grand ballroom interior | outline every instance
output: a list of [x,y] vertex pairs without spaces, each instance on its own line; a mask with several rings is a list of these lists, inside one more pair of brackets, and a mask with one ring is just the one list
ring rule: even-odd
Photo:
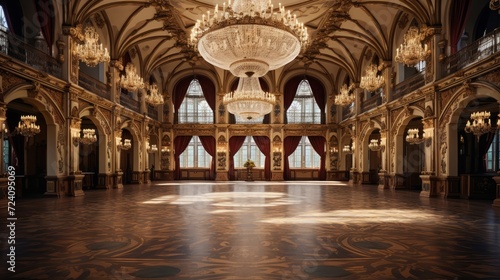
[[9,229],[1,234],[2,263],[8,264],[0,273],[3,279],[500,279],[500,47],[500,0],[280,0],[219,0],[46,0],[16,1],[0,0],[0,156],[0,217]]

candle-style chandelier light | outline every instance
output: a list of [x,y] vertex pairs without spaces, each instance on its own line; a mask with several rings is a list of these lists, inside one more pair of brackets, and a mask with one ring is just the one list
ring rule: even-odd
[[120,81],[120,86],[125,89],[129,91],[136,91],[140,89],[144,88],[144,83],[142,78],[138,75],[135,67],[132,63],[128,63],[126,66],[125,70],[125,74],[121,76]]
[[355,94],[349,92],[354,88],[354,84],[351,84],[348,88],[347,84],[345,84],[341,87],[340,92],[340,94],[336,95],[335,98],[334,103],[337,105],[346,106],[352,104],[355,100]]
[[488,111],[483,111],[481,112],[473,112],[470,117],[471,120],[468,120],[466,126],[464,130],[468,133],[472,133],[479,139],[480,136],[484,134],[495,130],[499,127],[500,123],[500,116],[497,121],[496,127],[492,127],[490,117],[491,113]]
[[158,148],[156,144],[149,145],[148,143],[147,149],[148,153],[154,153],[158,151]]
[[37,120],[36,116],[32,115],[23,115],[20,117],[21,121],[17,124],[19,125],[15,128],[15,132],[20,134],[25,137],[31,137],[37,134],[41,131],[39,125],[36,125],[36,120]]
[[84,40],[82,44],[75,44],[73,51],[73,55],[78,59],[85,63],[88,67],[93,67],[102,62],[110,62],[110,57],[107,48],[103,48],[102,44],[99,43],[99,36],[93,27],[90,26],[85,28],[84,36]]
[[122,143],[121,137],[120,139],[119,137],[117,140],[117,148],[123,150],[127,150],[131,148],[132,144],[130,139],[124,139]]
[[360,87],[365,89],[370,92],[373,92],[383,86],[385,82],[383,76],[379,75],[377,75],[378,69],[377,65],[371,64],[369,65],[368,65],[365,71],[365,76],[362,76],[361,79],[360,83]]
[[383,149],[385,145],[379,144],[379,140],[375,139],[371,139],[369,144],[368,145],[369,149],[373,151],[379,151]]
[[413,128],[415,129],[408,129],[406,140],[409,144],[419,144],[423,143],[426,139],[425,138],[425,132],[422,133],[422,137],[419,136],[419,129],[417,128]]
[[396,52],[395,61],[399,63],[403,63],[410,67],[411,66],[415,66],[418,62],[423,61],[428,57],[431,53],[430,49],[428,49],[427,44],[422,45],[421,41],[424,39],[424,34],[420,33],[419,29],[412,25],[404,36],[404,40],[402,44],[397,48]]
[[235,0],[232,5],[230,1],[220,9],[217,4],[213,14],[209,12],[198,20],[191,32],[190,43],[208,63],[229,71],[241,79],[237,91],[226,94],[225,99],[229,112],[234,114],[243,120],[249,120],[270,113],[276,100],[270,93],[263,92],[257,79],[269,71],[282,67],[294,59],[308,42],[307,28],[279,4],[277,13],[269,0]]
[[156,84],[146,85],[147,91],[147,93],[145,97],[145,101],[150,104],[154,106],[164,104],[164,100],[163,95],[159,93],[159,90],[157,85]]
[[95,129],[83,129],[82,131],[83,135],[82,136],[79,140],[79,142],[85,145],[89,145],[95,143],[97,140]]
[[354,148],[350,148],[352,147],[349,145],[345,145],[342,150],[344,153],[351,154],[354,152]]

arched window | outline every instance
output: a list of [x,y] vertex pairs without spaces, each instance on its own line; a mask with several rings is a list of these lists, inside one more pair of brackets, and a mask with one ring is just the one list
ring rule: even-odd
[[291,105],[287,111],[287,119],[289,124],[298,123],[312,123],[321,124],[321,111],[314,98],[313,93],[308,80],[303,78],[298,87],[294,100]]
[[213,123],[213,112],[206,100],[203,94],[202,88],[198,80],[195,77],[191,82],[188,88],[187,93],[179,109],[178,118],[178,123]]
[[8,30],[8,26],[5,14],[2,6],[0,4],[0,31],[4,31],[4,32]]
[[180,168],[210,168],[211,161],[212,157],[207,153],[202,144],[198,136],[193,136],[188,146],[185,150],[180,156]]
[[265,155],[260,151],[255,142],[252,136],[247,136],[244,143],[240,149],[234,156],[234,166],[237,168],[243,168],[246,161],[250,159],[254,162],[257,168],[264,168],[265,159]]
[[299,144],[294,152],[290,155],[288,159],[290,168],[320,168],[320,156],[316,153],[311,144],[307,136],[303,136]]
[[0,6],[0,52],[7,54],[8,46],[8,42],[7,33],[8,27],[5,14],[3,9],[1,5]]

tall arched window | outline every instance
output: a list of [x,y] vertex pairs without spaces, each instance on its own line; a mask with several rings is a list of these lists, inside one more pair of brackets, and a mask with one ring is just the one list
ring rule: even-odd
[[2,6],[0,4],[0,30],[2,31],[6,31],[8,30],[8,26],[5,14]]
[[234,166],[237,168],[243,168],[246,161],[250,159],[254,162],[257,168],[264,168],[265,160],[265,155],[260,151],[255,142],[252,136],[247,136],[244,143],[238,152],[234,156]]
[[7,55],[8,46],[8,42],[7,33],[8,27],[6,17],[3,9],[1,5],[0,6],[0,52],[6,53]]
[[180,168],[210,168],[211,161],[212,157],[207,153],[202,144],[198,136],[193,136],[188,146],[185,150],[180,156]]
[[206,100],[203,94],[202,88],[198,80],[195,77],[191,82],[188,88],[187,93],[179,109],[178,118],[178,123],[213,123],[213,112]]
[[289,124],[296,123],[310,123],[321,124],[321,111],[314,98],[313,93],[308,80],[303,78],[298,87],[294,100],[291,105],[287,112],[287,119]]
[[294,152],[288,157],[289,163],[290,168],[319,168],[321,161],[320,157],[313,148],[307,136],[303,136],[299,144]]

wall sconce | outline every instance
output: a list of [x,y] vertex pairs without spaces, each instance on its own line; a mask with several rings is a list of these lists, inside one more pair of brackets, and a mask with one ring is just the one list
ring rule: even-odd
[[72,142],[75,147],[77,147],[78,146],[80,141],[79,141],[80,139],[79,134],[78,132],[74,132],[72,138]]
[[369,149],[373,151],[380,151],[385,149],[385,145],[379,144],[379,140],[377,139],[371,139],[369,144],[368,145]]
[[170,152],[170,148],[165,146],[163,148],[162,146],[161,152],[164,154],[169,154]]
[[338,153],[338,148],[334,146],[331,146],[329,151],[331,155],[339,154]]

